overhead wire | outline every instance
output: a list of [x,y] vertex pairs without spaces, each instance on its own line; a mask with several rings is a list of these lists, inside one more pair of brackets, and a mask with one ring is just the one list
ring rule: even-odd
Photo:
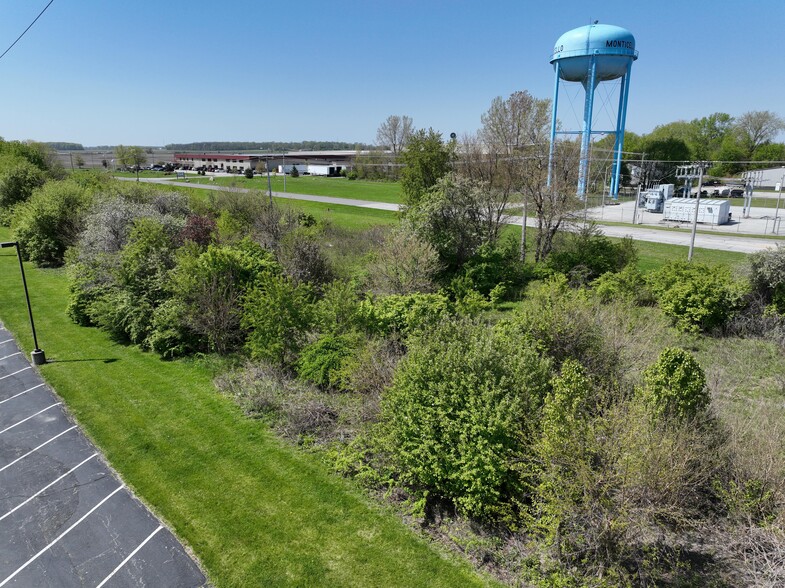
[[38,15],[30,24],[4,52],[0,55],[0,59],[2,59],[32,27],[37,21],[44,13],[55,0],[50,0],[48,3]]

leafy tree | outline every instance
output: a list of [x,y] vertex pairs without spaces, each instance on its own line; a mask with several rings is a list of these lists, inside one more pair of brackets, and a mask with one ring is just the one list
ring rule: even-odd
[[437,184],[439,180],[448,173],[453,155],[453,144],[445,144],[442,139],[441,134],[430,128],[428,130],[420,129],[412,134],[406,148],[402,153],[401,158],[404,167],[401,171],[401,184],[405,204],[409,206],[416,205],[427,190]]
[[752,156],[757,148],[773,140],[781,131],[785,130],[785,120],[781,117],[774,113],[769,111],[750,111],[743,114],[736,119],[735,129],[739,134],[742,145],[745,150],[748,157]]
[[142,147],[136,146],[127,146],[119,145],[115,147],[115,157],[119,164],[132,169],[137,172],[137,181],[139,178],[139,170],[147,161],[147,155]]
[[428,330],[454,313],[454,309],[448,298],[441,294],[432,294],[415,293],[406,295],[390,295],[374,299],[370,298],[362,301],[358,309],[358,320],[369,333],[383,335],[398,333],[407,336],[423,330]]
[[293,178],[298,178],[300,174],[299,175],[299,170],[298,170],[296,165],[294,165],[291,170],[290,175]]
[[406,148],[408,142],[414,130],[411,117],[407,116],[390,115],[378,128],[376,138],[378,145],[382,147],[388,148],[396,155]]
[[75,158],[74,157],[74,161],[78,168],[80,169],[85,166],[85,161],[83,157],[82,156],[77,154]]
[[707,160],[717,159],[716,155],[726,137],[733,132],[734,118],[726,113],[718,112],[699,119],[695,119],[690,122],[690,134],[687,140],[692,152],[692,159]]
[[430,243],[438,253],[440,261],[448,271],[455,271],[474,255],[483,244],[493,245],[498,241],[504,215],[504,200],[497,191],[490,189],[487,184],[469,179],[450,173],[421,195],[416,203],[409,206],[406,211],[406,218],[421,239]]

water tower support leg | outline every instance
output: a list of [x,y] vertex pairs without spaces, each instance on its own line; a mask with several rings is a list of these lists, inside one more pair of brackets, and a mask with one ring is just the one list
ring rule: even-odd
[[554,94],[552,106],[552,116],[548,165],[547,180],[546,184],[550,189],[551,185],[553,166],[553,161],[555,149],[555,143],[557,119],[558,100],[560,73],[560,65],[557,60],[555,71],[555,77]]
[[614,175],[611,184],[611,195],[613,199],[618,199],[618,193],[620,185],[620,177],[625,128],[626,124],[626,116],[632,61],[627,66],[627,70],[621,82],[617,123],[616,136],[616,143],[614,157]]
[[588,79],[584,84],[585,91],[584,126],[582,135],[578,185],[578,195],[582,200],[586,195],[587,181],[589,169],[589,154],[591,138],[593,107],[594,92],[596,84],[596,56],[592,55]]

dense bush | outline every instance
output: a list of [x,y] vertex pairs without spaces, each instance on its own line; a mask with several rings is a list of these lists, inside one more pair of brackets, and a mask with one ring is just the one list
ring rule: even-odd
[[298,375],[302,378],[308,380],[324,389],[335,388],[339,387],[346,374],[346,365],[360,344],[360,337],[356,334],[348,333],[340,335],[327,334],[320,337],[315,341],[303,348],[296,365]]
[[530,277],[530,271],[519,259],[518,244],[512,239],[508,239],[501,243],[496,245],[488,243],[481,245],[474,256],[467,261],[463,268],[462,276],[466,278],[472,289],[476,290],[484,295],[488,296],[493,289],[500,284],[504,284],[506,288],[506,294],[510,295],[519,291]]
[[288,277],[266,272],[256,286],[248,292],[243,301],[242,327],[249,331],[246,347],[252,358],[269,360],[283,367],[293,364],[305,343],[307,333],[314,320],[313,298],[312,289],[305,283],[295,283]]
[[749,258],[751,289],[760,295],[766,303],[771,304],[777,313],[785,315],[785,247],[778,245],[775,249],[771,249],[752,254]]
[[435,290],[435,278],[441,268],[438,253],[431,244],[417,236],[412,230],[404,226],[390,232],[368,266],[369,282],[373,291],[378,294],[409,294],[417,292],[426,293]]
[[644,383],[643,394],[655,414],[681,419],[693,420],[701,416],[709,406],[710,398],[706,384],[706,376],[699,363],[689,352],[676,348],[666,348],[661,352],[657,361],[643,372]]
[[619,272],[611,271],[603,274],[592,283],[595,292],[602,302],[609,302],[613,300],[621,300],[641,305],[653,303],[643,275],[632,263]]
[[620,368],[618,352],[606,344],[595,305],[583,292],[570,289],[564,275],[558,275],[545,282],[532,284],[526,292],[526,298],[512,319],[501,322],[497,328],[508,331],[511,335],[535,340],[558,365],[569,359],[578,361],[595,376],[608,380],[615,379]]
[[7,156],[0,159],[0,214],[0,220],[10,220],[6,214],[8,209],[21,202],[28,200],[34,190],[43,185],[46,180],[46,173],[38,167],[21,158],[11,158]]
[[393,333],[399,333],[405,336],[421,330],[430,328],[455,312],[454,308],[446,296],[439,294],[411,294],[407,295],[391,295],[374,299],[369,298],[361,302],[358,310],[359,320],[368,333],[383,335]]
[[616,242],[606,237],[593,226],[589,226],[575,233],[567,232],[560,234],[547,261],[548,266],[556,271],[574,277],[571,281],[578,285],[591,281],[608,272],[617,272],[629,265],[634,264],[637,258],[636,248],[632,239],[628,237]]
[[12,223],[15,239],[21,243],[23,252],[26,258],[41,266],[52,267],[62,265],[67,248],[76,243],[78,237],[84,226],[84,219],[93,199],[92,194],[74,181],[66,180],[50,182],[35,190],[29,200],[16,208]]
[[536,425],[538,412],[547,391],[549,363],[541,358],[534,345],[524,340],[514,340],[480,325],[464,321],[445,321],[434,328],[415,337],[410,343],[409,353],[401,362],[393,384],[383,401],[383,416],[390,439],[390,448],[398,462],[400,478],[428,499],[447,500],[468,516],[488,519],[514,521],[522,495],[522,470],[529,459],[527,444]]
[[187,328],[206,339],[208,348],[219,353],[225,353],[240,345],[245,337],[241,323],[243,316],[243,299],[246,293],[258,284],[265,277],[280,271],[278,264],[274,261],[271,254],[250,240],[244,240],[235,245],[210,245],[203,251],[195,244],[183,246],[178,258],[177,265],[171,273],[171,288],[174,298],[180,303]]
[[744,284],[734,281],[728,268],[723,266],[710,266],[696,263],[672,262],[647,275],[647,281],[651,290],[664,313],[671,318],[676,326],[686,332],[706,332],[723,327],[727,320],[740,308],[745,289]]

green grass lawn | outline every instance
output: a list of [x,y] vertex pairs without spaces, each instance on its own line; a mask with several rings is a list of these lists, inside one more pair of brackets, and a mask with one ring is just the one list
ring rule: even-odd
[[[43,375],[65,401],[69,409],[128,484],[153,508],[196,553],[216,586],[477,586],[485,584],[464,564],[437,552],[403,525],[396,517],[369,503],[350,483],[330,474],[318,460],[277,440],[262,423],[244,417],[233,401],[216,393],[208,369],[196,361],[161,362],[156,356],[112,342],[104,332],[75,325],[64,315],[69,287],[63,270],[41,270],[26,266],[39,341],[50,362],[40,368]],[[0,253],[0,318],[29,354],[32,343],[16,258],[11,248]],[[10,239],[8,229],[0,229],[0,240]]]
[[[400,182],[377,182],[358,180],[351,181],[340,177],[334,178],[318,176],[302,176],[295,178],[286,176],[286,193],[326,196],[390,203],[401,203],[401,193]],[[207,177],[190,175],[186,176],[190,183],[210,183],[218,185],[253,189],[267,191],[267,176],[257,176],[252,179],[248,179],[241,175],[233,176],[216,176],[213,182]],[[271,176],[272,191],[284,192],[284,176]]]
[[[651,271],[671,261],[680,260],[687,261],[688,246],[675,245],[636,240],[635,244],[638,252],[638,269],[643,272]],[[721,264],[727,265],[732,268],[742,265],[747,259],[747,254],[742,253],[700,248],[694,248],[693,261],[714,265]],[[503,238],[514,238],[519,242],[522,228],[518,225],[506,225],[502,232]],[[533,262],[534,240],[536,229],[528,227],[527,232],[528,260]],[[615,238],[608,238],[614,241],[620,240]]]

